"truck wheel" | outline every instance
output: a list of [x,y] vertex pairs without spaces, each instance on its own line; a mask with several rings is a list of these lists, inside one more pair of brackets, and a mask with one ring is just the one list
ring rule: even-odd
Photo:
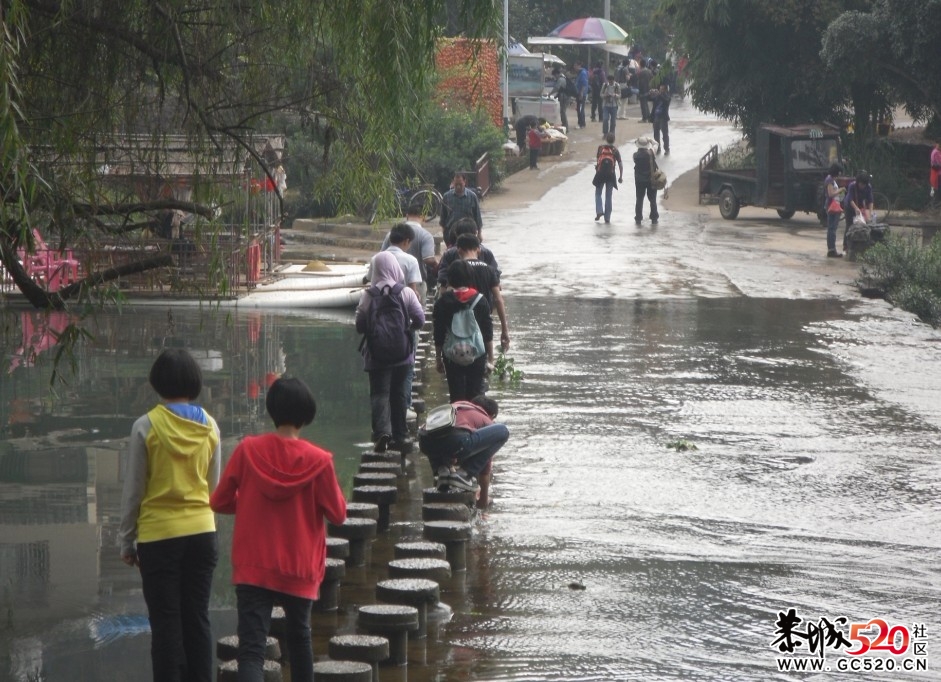
[[777,212],[780,218],[784,220],[787,220],[793,217],[796,211],[790,210],[782,210],[778,209]]
[[722,190],[719,196],[719,209],[722,217],[729,220],[733,220],[738,216],[740,208],[739,201],[731,189],[727,188]]

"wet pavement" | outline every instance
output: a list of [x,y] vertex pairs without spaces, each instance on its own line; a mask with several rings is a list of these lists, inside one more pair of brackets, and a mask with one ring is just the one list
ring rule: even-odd
[[[631,183],[617,192],[612,225],[594,223],[591,171],[580,160],[532,206],[484,212],[485,236],[503,270],[513,345],[509,353],[526,377],[517,385],[491,383],[512,439],[496,459],[492,507],[475,519],[466,572],[441,588],[446,618],[430,618],[428,639],[410,646],[408,669],[382,669],[382,680],[791,680],[779,667],[798,657],[777,650],[779,612],[795,609],[797,651],[836,669],[850,660],[836,638],[811,641],[800,636],[825,618],[849,637],[851,624],[878,618],[908,629],[911,645],[900,655],[877,651],[881,662],[924,661],[925,671],[856,673],[858,679],[938,679],[936,606],[941,600],[941,507],[938,503],[941,430],[941,334],[882,302],[860,299],[852,286],[856,266],[822,259],[823,232],[809,217],[780,222],[772,212],[746,211],[732,224],[710,207],[677,210],[683,175],[714,140],[735,138],[733,132],[677,108],[668,173],[677,184],[657,227],[633,225]],[[156,348],[171,342],[205,350],[209,409],[220,421],[229,451],[240,434],[262,429],[265,376],[287,370],[314,385],[322,409],[310,437],[335,452],[341,477],[350,482],[369,422],[366,380],[360,371],[350,317],[240,313],[211,319],[191,310],[102,318],[97,339],[77,357],[79,374],[55,402],[47,397],[48,359],[31,369],[21,342],[43,339],[41,321],[6,315],[3,360],[18,363],[3,383],[0,569],[6,589],[0,643],[0,679],[24,680],[31,667],[44,666],[49,679],[136,679],[149,644],[138,585],[112,549],[120,474],[118,453],[132,421],[151,401],[143,379]],[[353,605],[370,601],[392,542],[375,544],[370,567],[348,571],[338,615],[314,619],[319,637],[350,626]],[[233,599],[223,556],[214,589],[214,624],[219,637],[231,628]],[[414,537],[420,515],[420,494],[395,507],[391,537]],[[24,467],[26,448],[62,456],[57,465]],[[428,466],[417,460],[409,491],[430,485]],[[433,406],[445,392],[431,372],[424,379]]]

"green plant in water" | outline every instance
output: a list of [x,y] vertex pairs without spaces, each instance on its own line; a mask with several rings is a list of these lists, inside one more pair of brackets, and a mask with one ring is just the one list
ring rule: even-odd
[[494,365],[493,375],[502,381],[508,381],[513,385],[518,385],[524,375],[523,371],[516,369],[514,359],[508,356],[502,351],[501,351]]
[[685,439],[679,438],[681,439],[676,439],[666,444],[666,448],[672,449],[678,452],[690,451],[694,451],[698,450],[697,446],[693,443]]

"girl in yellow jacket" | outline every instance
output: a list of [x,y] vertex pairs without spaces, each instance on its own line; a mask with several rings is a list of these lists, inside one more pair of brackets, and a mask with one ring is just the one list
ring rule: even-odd
[[220,436],[217,424],[205,410],[191,402],[200,395],[202,384],[201,371],[192,356],[181,348],[162,351],[150,370],[149,381],[163,402],[133,423],[125,472],[120,533],[121,557],[126,564],[139,567],[152,633],[151,653],[154,682],[211,682],[213,675],[213,645],[208,612],[212,576],[217,560],[215,521],[208,500],[219,480],[221,459]]

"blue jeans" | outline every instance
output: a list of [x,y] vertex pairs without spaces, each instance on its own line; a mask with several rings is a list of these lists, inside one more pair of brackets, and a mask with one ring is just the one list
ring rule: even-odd
[[410,393],[409,375],[413,370],[412,362],[396,366],[369,370],[372,437],[374,441],[384,434],[391,435],[394,442],[404,442],[407,438],[406,414]]
[[456,458],[463,469],[476,478],[496,453],[502,448],[509,438],[508,428],[502,424],[492,424],[471,432],[461,429],[453,429],[441,436],[430,436],[420,437],[420,449],[428,457],[433,470],[437,471],[438,467],[450,465],[451,461]]
[[827,212],[827,247],[828,251],[836,251],[836,236],[842,213],[837,213]]
[[618,107],[616,105],[607,105],[603,106],[603,123],[602,130],[603,134],[607,134],[609,132],[614,133],[616,125]]
[[215,531],[151,542],[139,542],[137,547],[143,590],[151,628],[151,652],[154,682],[211,682],[214,678],[214,648],[208,611],[213,573],[218,558]]
[[611,180],[603,184],[605,191],[604,205],[602,202],[602,186],[595,187],[595,195],[596,215],[604,214],[605,222],[610,222],[612,210],[612,197],[615,181]]
[[586,95],[581,95],[576,98],[576,109],[578,124],[581,127],[586,127],[585,112]]
[[277,604],[284,608],[286,619],[286,642],[292,682],[312,682],[314,678],[310,622],[311,600],[250,585],[236,585],[238,620],[238,682],[260,682],[263,678],[263,669],[267,636],[270,630],[272,608]]

